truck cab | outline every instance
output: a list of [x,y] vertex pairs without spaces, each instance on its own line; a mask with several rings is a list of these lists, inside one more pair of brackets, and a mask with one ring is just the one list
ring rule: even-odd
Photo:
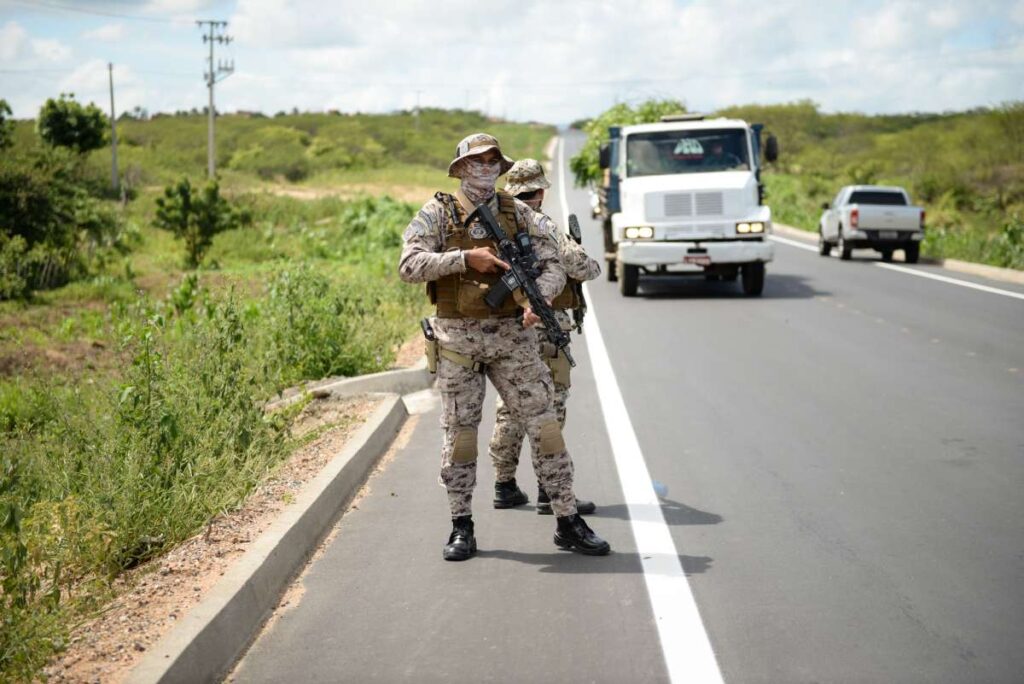
[[[601,163],[606,179],[599,193],[598,214],[603,218],[608,279],[618,280],[623,296],[635,296],[641,276],[694,274],[713,279],[734,280],[741,275],[744,293],[755,296],[762,293],[766,263],[773,259],[773,244],[766,239],[772,229],[770,208],[763,203],[764,189],[761,180],[761,125],[725,118],[706,119],[698,115],[675,115],[654,123],[609,128],[610,142],[601,148]],[[777,142],[770,136],[763,156],[770,162],[777,157]]]

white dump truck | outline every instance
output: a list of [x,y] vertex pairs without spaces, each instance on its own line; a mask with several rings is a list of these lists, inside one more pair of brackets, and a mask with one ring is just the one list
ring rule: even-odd
[[[773,259],[773,244],[766,239],[772,228],[770,208],[763,203],[761,126],[740,120],[685,114],[663,117],[661,122],[609,128],[610,142],[601,147],[600,164],[606,179],[599,191],[596,214],[603,219],[608,279],[619,283],[621,293],[628,297],[636,296],[641,276],[696,274],[712,279],[734,280],[739,276],[746,295],[760,295],[763,289],[766,263]],[[773,162],[779,153],[776,139],[768,135],[762,157]]]

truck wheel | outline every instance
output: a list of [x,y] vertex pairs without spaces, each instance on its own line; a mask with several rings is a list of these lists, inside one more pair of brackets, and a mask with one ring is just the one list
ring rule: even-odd
[[825,257],[830,256],[832,249],[830,242],[826,241],[822,233],[819,230],[819,238],[818,242],[819,254]]
[[882,259],[885,262],[891,262],[893,258],[893,249],[883,249],[885,250],[880,250]]
[[762,262],[752,262],[742,266],[742,288],[745,295],[752,296],[760,296],[763,290],[765,273],[765,264]]
[[852,248],[847,244],[842,232],[841,226],[838,235],[837,247],[839,254],[841,260],[850,260],[852,255]]
[[615,282],[619,279],[616,271],[616,261],[609,259],[606,262],[606,276],[608,282]]
[[919,260],[919,243],[914,243],[904,247],[905,261],[907,263],[916,264]]
[[639,276],[639,266],[627,264],[623,264],[621,278],[619,281],[619,288],[622,295],[626,297],[634,297],[637,292]]

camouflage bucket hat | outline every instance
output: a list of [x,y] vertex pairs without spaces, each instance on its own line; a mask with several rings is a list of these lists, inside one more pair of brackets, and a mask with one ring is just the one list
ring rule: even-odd
[[[448,168],[448,177],[458,177],[456,172],[464,159],[471,156],[482,154],[492,149],[496,150],[501,154],[500,146],[496,138],[484,133],[477,133],[466,137],[458,144],[454,158]],[[501,174],[506,173],[513,165],[513,160],[502,154],[502,161]]]
[[550,182],[546,179],[543,168],[538,160],[526,158],[516,161],[508,173],[505,189],[506,192],[514,196],[539,189],[546,189],[550,188]]

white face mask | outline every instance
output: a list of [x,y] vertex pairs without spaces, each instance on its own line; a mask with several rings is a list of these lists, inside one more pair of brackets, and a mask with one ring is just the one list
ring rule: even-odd
[[501,162],[498,158],[491,162],[485,162],[476,158],[468,158],[463,162],[462,167],[461,179],[463,191],[471,200],[480,201],[487,199],[493,194],[497,180],[501,172]]

